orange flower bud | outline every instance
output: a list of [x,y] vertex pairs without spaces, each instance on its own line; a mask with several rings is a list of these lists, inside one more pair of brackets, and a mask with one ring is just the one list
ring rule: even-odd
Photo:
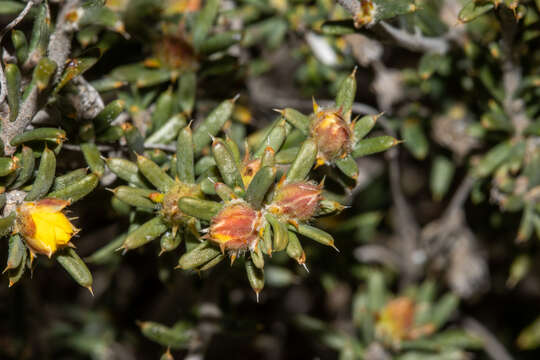
[[69,204],[69,201],[49,198],[34,202],[25,202],[18,206],[17,211],[17,216],[16,229],[25,239],[27,244],[32,252],[46,255],[50,258],[53,253],[57,251],[58,247],[68,245],[71,238],[78,231],[69,220],[61,211]]
[[340,111],[330,110],[320,110],[314,115],[315,117],[311,129],[311,136],[317,143],[319,151],[319,157],[326,162],[329,162],[345,156],[351,151],[352,141],[352,133],[349,125],[341,116]]
[[269,211],[278,215],[283,215],[290,219],[301,220],[309,220],[315,213],[319,206],[322,191],[320,186],[307,182],[298,182],[284,185],[278,188],[272,202],[269,206]]
[[243,250],[252,249],[257,243],[259,235],[259,228],[261,221],[261,217],[259,212],[253,209],[246,203],[242,201],[232,202],[226,206],[212,219],[208,235],[206,237],[220,245],[221,249],[234,250]]
[[406,339],[413,324],[415,309],[414,303],[408,297],[399,297],[387,303],[386,305],[379,314],[379,318],[376,325],[377,332],[381,337],[388,338],[396,342]]
[[416,304],[409,297],[399,297],[388,302],[383,309],[379,312],[376,325],[376,333],[383,341],[387,341],[394,345],[398,345],[402,340],[413,340],[431,334],[435,331],[435,326],[431,323],[418,326],[414,324],[414,320],[416,309]]
[[375,3],[371,0],[360,0],[361,7],[361,11],[354,15],[354,19],[355,27],[359,28],[365,25],[372,24],[374,20],[376,13],[376,7]]

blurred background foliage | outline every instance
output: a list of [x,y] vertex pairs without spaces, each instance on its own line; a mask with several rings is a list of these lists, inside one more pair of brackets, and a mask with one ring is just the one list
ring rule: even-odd
[[[0,108],[4,154],[0,165],[5,219],[21,197],[80,199],[68,208],[79,231],[70,265],[55,258],[81,286],[93,288],[93,297],[44,256],[10,266],[14,236],[3,236],[0,251],[9,268],[0,292],[0,357],[8,359],[244,359],[251,358],[274,359],[538,359],[540,340],[540,279],[536,263],[540,233],[540,120],[539,115],[540,1],[534,0],[118,0],[0,1],[2,76]],[[160,207],[149,200],[161,188],[147,175],[161,171],[178,178],[177,135],[193,121],[194,137],[202,123],[243,154],[246,141],[252,156],[269,138],[269,130],[281,125],[287,135],[275,157],[282,174],[306,137],[295,119],[314,121],[312,96],[323,109],[340,110],[340,90],[351,77],[356,81],[353,103],[341,109],[374,121],[369,138],[389,136],[403,142],[377,155],[355,158],[357,177],[346,176],[335,159],[309,173],[312,180],[324,181],[324,198],[347,206],[339,214],[308,221],[332,235],[339,251],[302,239],[306,269],[282,251],[264,258],[264,287],[257,299],[247,280],[242,259],[229,266],[227,260],[207,271],[175,271],[180,256],[199,243],[189,229],[202,230],[198,219],[168,225],[146,243],[173,228],[183,229],[184,242],[161,238],[143,247],[126,245],[126,239]],[[196,179],[206,197],[219,200],[209,179],[227,182],[207,137],[194,147]],[[159,166],[146,172],[135,153]],[[131,185],[122,201],[119,188]]]

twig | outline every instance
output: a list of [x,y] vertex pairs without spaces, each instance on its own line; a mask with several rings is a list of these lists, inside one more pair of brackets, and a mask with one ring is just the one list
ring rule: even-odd
[[23,20],[33,6],[40,3],[42,1],[40,0],[29,0],[26,5],[16,18],[11,21],[1,32],[0,30],[0,41],[2,40],[5,35],[6,34]]
[[[427,52],[433,52],[443,54],[449,50],[449,40],[445,37],[424,37],[418,30],[415,34],[411,34],[404,30],[396,28],[389,24],[381,20],[372,27],[373,31],[390,39],[400,46],[412,51]],[[360,2],[356,0],[336,0],[341,6],[355,18],[359,14],[361,14],[363,10]]]
[[156,144],[144,144],[144,148],[149,150],[154,149],[162,150],[168,152],[173,152],[173,153],[177,151],[176,145]]
[[375,108],[367,104],[357,102],[352,104],[352,108],[351,109],[353,114],[360,114],[375,115],[380,114],[380,111],[379,111]]
[[450,48],[448,40],[444,37],[424,37],[418,30],[414,35],[402,29],[399,29],[383,21],[382,21],[373,26],[373,31],[381,35],[388,37],[398,45],[411,51],[420,52],[432,52],[442,54],[446,53]]
[[[172,153],[176,152],[176,145],[158,144],[145,144],[143,149],[150,150],[157,149]],[[102,152],[114,151],[119,149],[123,150],[127,150],[127,147],[120,148],[109,145],[97,145],[98,150]],[[72,151],[81,151],[80,145],[72,144],[63,144],[61,148]]]
[[521,69],[517,55],[519,52],[514,49],[514,39],[518,30],[517,21],[512,11],[505,7],[500,7],[499,14],[502,30],[502,38],[501,45],[502,59],[501,68],[502,66],[504,92],[503,107],[507,115],[510,119],[515,130],[515,134],[519,139],[524,129],[529,125],[529,120],[526,114],[524,101],[521,99],[514,99],[522,78]]
[[114,120],[111,123],[111,125],[118,126],[123,124],[129,120],[130,118],[130,117],[129,113],[124,111]]
[[50,38],[47,50],[48,57],[57,64],[57,68],[54,80],[56,82],[63,72],[66,65],[66,60],[67,60],[71,50],[71,42],[74,31],[78,28],[78,23],[69,21],[68,13],[80,5],[80,0],[69,0],[64,4],[57,17],[57,23],[54,31]]
[[[10,155],[14,153],[15,149],[10,143],[13,137],[23,132],[26,127],[31,123],[33,117],[39,109],[39,101],[40,99],[38,87],[35,86],[22,104],[16,118],[13,122],[4,122],[0,135],[0,139],[3,141],[4,147],[4,151],[6,155]],[[37,2],[32,0],[32,4]]]
[[5,217],[9,215],[11,213],[16,210],[17,206],[23,201],[27,193],[23,191],[17,190],[12,190],[5,193],[6,195],[6,203],[3,210],[3,216]]
[[[402,245],[404,264],[403,268],[404,272],[404,284],[412,281],[418,276],[418,272],[421,264],[417,260],[417,252],[419,248],[419,244],[420,226],[414,217],[412,208],[406,199],[401,188],[400,176],[399,153],[399,149],[395,147],[387,151],[386,155],[389,162],[389,171],[390,185],[393,202],[396,210],[396,217],[395,230],[401,238],[400,244]],[[377,120],[389,135],[396,137],[396,134],[383,116]]]
[[[71,11],[80,6],[80,0],[69,0],[64,4],[57,17],[57,24],[54,32],[50,37],[47,51],[48,57],[57,64],[57,70],[54,82],[56,82],[61,75],[65,67],[68,56],[70,52],[72,36],[77,27],[77,22],[69,22],[67,14]],[[36,86],[22,104],[15,121],[4,124],[0,137],[4,144],[4,151],[7,155],[11,155],[15,150],[10,144],[11,139],[15,136],[23,132],[31,122],[34,116],[39,109],[44,95],[40,96]],[[74,103],[79,115],[85,118],[91,118],[97,114],[103,107],[103,101],[97,92],[83,78],[79,77],[73,81],[79,87],[84,88],[85,98],[78,103]],[[39,0],[32,0],[35,2]]]
[[407,283],[415,280],[418,275],[419,266],[423,264],[418,263],[416,254],[419,247],[418,244],[420,229],[419,225],[413,215],[413,210],[409,203],[406,199],[401,188],[400,175],[400,167],[398,158],[399,152],[396,148],[388,151],[389,165],[389,172],[391,192],[396,211],[396,231],[401,238],[401,243],[404,255],[406,265],[404,271],[404,282]]
[[475,182],[475,179],[471,175],[467,175],[462,181],[458,188],[451,199],[449,204],[445,210],[442,218],[446,218],[451,217],[452,213],[463,208],[463,206],[467,199],[470,193]]
[[67,94],[67,99],[76,110],[78,118],[89,120],[95,118],[104,107],[104,103],[98,91],[81,75],[79,75],[71,81],[71,85],[77,90],[72,93]]
[[337,3],[343,7],[349,13],[354,16],[361,12],[362,8],[360,2],[357,0],[337,0]]
[[383,264],[394,269],[398,271],[402,269],[402,259],[394,252],[390,249],[386,247],[377,245],[365,245],[357,248],[353,251],[354,256],[358,261],[363,262],[367,262],[378,263]]
[[481,338],[484,346],[485,351],[491,359],[496,360],[513,360],[513,358],[506,349],[490,331],[479,322],[473,318],[467,316],[463,321],[463,325],[465,329],[476,335]]
[[[444,249],[450,248],[455,239],[450,234],[458,229],[466,228],[463,206],[466,201],[475,182],[475,178],[468,174],[462,181],[443,213],[440,217],[423,227],[422,232],[422,237],[424,245],[430,257],[433,257]],[[438,239],[438,243],[434,243],[434,239]]]
[[7,83],[1,59],[2,52],[2,48],[0,48],[0,103],[1,105],[4,101],[7,94]]
[[32,89],[30,93],[22,104],[19,112],[14,122],[4,122],[0,136],[0,137],[4,144],[4,151],[6,155],[10,155],[14,152],[15,148],[10,145],[11,139],[15,136],[23,132],[26,127],[31,123],[33,117],[38,109],[38,97],[39,93],[37,86]]
[[[344,197],[339,201],[344,205],[348,206],[351,205],[356,196],[370,184],[372,180],[376,178],[381,175],[383,171],[385,166],[383,161],[375,158],[364,157],[356,160],[359,170],[359,175],[353,188],[349,188],[345,185],[346,192]],[[329,176],[333,173],[331,172],[326,176]]]
[[[78,151],[78,152],[82,151],[80,145],[70,144],[63,144],[62,147],[62,149],[73,151]],[[115,147],[107,145],[97,145],[97,149],[102,152],[112,151],[115,150]]]

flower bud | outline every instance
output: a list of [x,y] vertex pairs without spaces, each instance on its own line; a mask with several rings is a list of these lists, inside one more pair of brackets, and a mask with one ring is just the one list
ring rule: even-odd
[[[161,213],[164,219],[171,225],[177,225],[187,222],[190,216],[186,215],[179,209],[178,204],[179,199],[186,196],[198,198],[202,198],[203,195],[198,185],[188,184],[178,182],[162,197],[162,208]],[[152,201],[159,200],[155,197],[151,198]]]
[[360,0],[360,8],[358,12],[354,16],[354,21],[355,27],[359,28],[366,25],[371,25],[374,21],[377,9],[375,3],[371,0]]
[[415,311],[415,305],[412,300],[406,297],[400,297],[388,302],[379,314],[378,320],[376,326],[376,331],[378,335],[385,340],[389,340],[393,343],[399,343],[401,340],[409,339],[409,334],[413,326],[413,323]]
[[309,220],[317,212],[321,198],[321,187],[315,184],[307,182],[297,182],[284,185],[278,188],[272,202],[269,206],[269,211],[275,214],[284,216],[289,219],[302,220]]
[[27,244],[32,252],[46,255],[50,257],[57,251],[58,247],[67,245],[74,234],[78,231],[69,220],[61,211],[69,204],[69,201],[49,198],[34,202],[23,202],[17,209],[17,216],[16,229],[25,239]]
[[210,240],[215,242],[220,245],[221,249],[234,250],[240,250],[253,249],[257,242],[259,231],[258,231],[261,221],[260,213],[250,207],[246,202],[232,202],[221,210],[217,215],[212,218],[208,236]]
[[314,114],[315,118],[312,124],[311,131],[311,136],[317,143],[319,155],[317,156],[326,162],[329,162],[345,156],[351,151],[352,141],[352,133],[349,125],[342,117],[340,111],[330,110],[320,110]]
[[154,57],[158,60],[160,65],[164,65],[170,69],[192,69],[195,65],[195,58],[192,46],[187,41],[181,37],[173,36],[164,36],[157,41],[154,47]]

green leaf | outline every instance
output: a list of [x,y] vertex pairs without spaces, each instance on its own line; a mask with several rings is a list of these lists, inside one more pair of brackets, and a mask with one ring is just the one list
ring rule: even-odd
[[455,170],[455,167],[452,161],[441,155],[434,158],[430,175],[430,187],[433,197],[435,201],[439,201],[445,196],[449,189],[452,181]]
[[188,347],[193,333],[190,325],[182,323],[181,326],[168,327],[159,323],[146,321],[147,322],[139,322],[138,324],[143,335],[149,339],[156,342],[165,347],[175,349],[184,349]]
[[213,23],[218,13],[220,5],[220,0],[207,0],[204,7],[201,10],[197,16],[193,29],[193,42],[195,49],[200,50],[203,44],[207,38]]
[[429,151],[429,143],[423,129],[422,125],[418,119],[409,118],[402,123],[401,132],[404,140],[404,144],[406,148],[410,151],[415,158],[419,160],[423,160],[427,155]]
[[488,12],[494,8],[494,4],[491,2],[481,2],[477,0],[468,0],[460,11],[458,15],[459,21],[464,23],[469,22],[474,20],[480,16]]

